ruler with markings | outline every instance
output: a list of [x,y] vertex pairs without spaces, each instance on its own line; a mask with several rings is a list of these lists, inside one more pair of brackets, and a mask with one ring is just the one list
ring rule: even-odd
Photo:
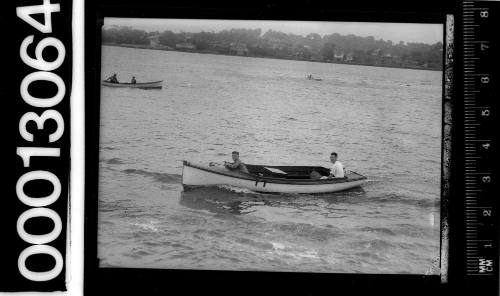
[[465,228],[465,258],[466,278],[470,281],[480,281],[485,284],[498,285],[499,249],[498,206],[498,192],[493,192],[493,188],[497,181],[493,171],[493,162],[494,152],[498,153],[494,136],[494,132],[498,133],[499,127],[494,127],[494,117],[499,115],[495,100],[499,99],[500,80],[498,75],[499,69],[495,69],[498,60],[500,27],[498,23],[500,16],[499,2],[487,1],[463,1],[462,6],[463,77],[463,110],[464,152]]

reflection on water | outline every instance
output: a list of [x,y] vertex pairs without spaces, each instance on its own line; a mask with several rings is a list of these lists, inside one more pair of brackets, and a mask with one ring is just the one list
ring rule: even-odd
[[180,197],[180,204],[189,208],[197,210],[207,210],[213,213],[220,214],[238,214],[236,215],[246,214],[252,211],[252,207],[258,202],[258,196],[246,196],[242,193],[237,193],[216,188],[202,188],[189,191],[181,192]]
[[335,205],[346,202],[355,203],[365,196],[365,190],[361,187],[354,188],[350,190],[339,193],[326,193],[310,195],[302,194],[274,194],[250,192],[236,188],[233,190],[226,187],[207,187],[180,192],[180,204],[189,208],[199,210],[207,210],[211,212],[219,214],[226,213],[241,215],[251,213],[258,210],[257,208],[263,206],[270,207],[287,208],[301,210],[312,206],[321,207],[325,206],[332,210]]

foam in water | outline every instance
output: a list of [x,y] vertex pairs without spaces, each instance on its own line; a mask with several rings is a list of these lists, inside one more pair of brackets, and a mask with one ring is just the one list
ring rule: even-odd
[[271,242],[274,250],[284,250],[285,247],[286,246],[280,243],[275,242]]
[[439,275],[440,273],[440,259],[439,257],[435,257],[431,265],[425,273],[425,275]]
[[221,189],[222,189],[236,193],[241,193],[256,194],[257,192],[252,191],[248,189],[237,187],[229,185],[218,185],[217,187]]
[[292,258],[295,260],[310,259],[320,259],[320,258],[317,251],[308,249],[294,247],[292,246],[286,246],[285,244],[276,242],[271,242],[271,243],[273,247],[273,253],[278,255],[281,256]]
[[143,230],[154,232],[158,232],[159,231],[156,225],[159,222],[153,221],[151,221],[146,223],[136,222],[128,222],[128,224],[135,226]]

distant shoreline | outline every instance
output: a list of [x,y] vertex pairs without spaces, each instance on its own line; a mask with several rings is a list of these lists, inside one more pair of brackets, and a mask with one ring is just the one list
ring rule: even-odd
[[245,57],[264,58],[269,59],[288,60],[301,61],[321,63],[332,64],[352,65],[377,67],[392,68],[406,69],[417,70],[442,71],[441,69],[433,68],[428,68],[417,66],[412,67],[410,66],[403,66],[384,64],[386,65],[378,64],[373,64],[353,62],[326,61],[313,60],[292,58],[286,57],[273,57],[265,56],[249,55],[247,56],[226,54],[207,50],[203,51],[195,50],[181,50],[161,48],[155,48],[148,45],[107,43],[102,43],[102,46],[111,46],[129,48],[154,50],[167,51],[182,52],[187,53],[210,54],[230,56]]

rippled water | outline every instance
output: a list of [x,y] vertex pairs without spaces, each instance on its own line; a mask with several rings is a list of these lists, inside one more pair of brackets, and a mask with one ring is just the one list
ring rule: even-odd
[[[102,87],[101,112],[98,254],[102,267],[131,267],[200,269],[383,273],[427,273],[439,255],[439,220],[441,109],[441,72],[333,64],[135,49],[103,46],[102,77],[117,73],[120,80],[128,80],[135,75],[138,82],[164,79],[166,87],[160,90],[118,89]],[[368,176],[370,182],[361,188],[339,193],[319,195],[278,195],[260,194],[236,188],[211,188],[182,192],[181,179],[182,159],[205,163],[230,160],[231,150],[238,150],[242,160],[248,163],[284,165],[329,165],[329,153],[335,150],[346,168]],[[322,81],[306,80],[308,74],[320,77]]]

